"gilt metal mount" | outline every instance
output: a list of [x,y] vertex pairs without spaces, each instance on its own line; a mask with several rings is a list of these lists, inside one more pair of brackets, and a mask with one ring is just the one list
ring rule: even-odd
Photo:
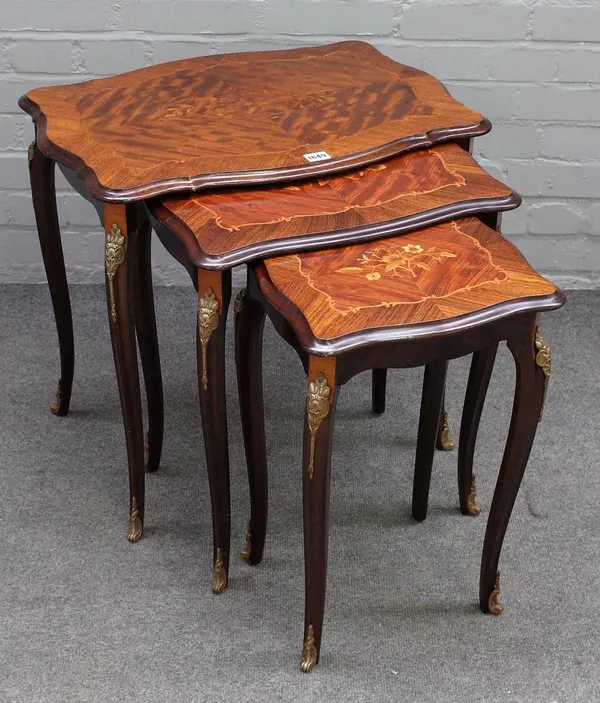
[[454,450],[455,446],[455,442],[450,439],[449,434],[450,429],[449,426],[449,417],[448,412],[444,410],[442,420],[442,425],[439,440],[441,448],[445,451],[450,451]]
[[492,591],[489,596],[488,601],[488,609],[491,614],[498,616],[503,612],[503,607],[501,603],[499,603],[500,587],[500,572],[497,572],[495,583]]
[[127,538],[129,542],[137,542],[141,539],[143,531],[142,521],[140,517],[136,498],[133,496],[132,501],[129,528]]
[[114,280],[120,265],[125,261],[125,255],[126,249],[125,238],[117,223],[113,223],[110,230],[106,234],[105,256],[106,266],[106,272],[109,288],[109,297],[110,315],[113,323],[117,322],[117,312],[115,294]]
[[248,520],[246,529],[245,542],[245,547],[241,552],[241,556],[245,561],[249,561],[251,554],[252,547],[251,544],[252,533],[251,526],[251,520]]
[[304,644],[302,653],[301,668],[302,672],[309,672],[313,669],[317,662],[317,650],[315,642],[313,625],[309,624],[307,635]]
[[536,331],[535,342],[536,355],[535,360],[536,364],[541,368],[545,376],[545,381],[544,390],[539,419],[541,421],[546,400],[547,390],[551,372],[551,350],[540,333]]
[[314,473],[314,458],[317,432],[323,420],[328,416],[330,409],[329,397],[331,392],[331,389],[324,374],[320,371],[309,385],[307,396],[307,407],[308,427],[310,435],[309,458],[309,465],[308,469],[309,477],[312,480]]
[[58,414],[60,411],[62,403],[63,394],[62,379],[59,379],[56,392],[55,399],[51,406],[51,412],[54,414]]
[[218,548],[217,551],[215,564],[213,569],[212,586],[213,593],[218,594],[225,590],[227,583],[227,575],[224,564],[222,549]]
[[234,306],[234,310],[236,315],[242,311],[244,304],[247,289],[243,287],[238,293],[235,299]]
[[210,287],[204,294],[199,297],[198,310],[198,322],[199,336],[201,347],[201,355],[202,383],[203,390],[207,391],[208,385],[207,354],[208,344],[212,334],[217,329],[219,322],[219,303],[213,290]]
[[481,512],[481,507],[477,504],[476,495],[476,479],[473,474],[471,481],[470,491],[467,500],[467,510],[469,514],[474,515],[479,515]]

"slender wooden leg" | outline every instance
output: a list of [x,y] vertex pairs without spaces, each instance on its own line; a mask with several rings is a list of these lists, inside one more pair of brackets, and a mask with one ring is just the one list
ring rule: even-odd
[[225,377],[225,342],[226,320],[231,294],[231,272],[198,270],[198,315],[197,354],[200,402],[206,458],[212,506],[213,536],[213,567],[212,588],[214,593],[221,593],[227,587],[230,549],[230,499]]
[[304,640],[301,662],[301,671],[308,672],[318,663],[321,643],[325,601],[328,541],[328,519],[333,428],[337,390],[335,384],[335,358],[311,357],[309,361],[308,384],[305,416],[303,478],[304,553],[305,557],[305,617]]
[[151,246],[152,230],[145,211],[140,207],[138,214],[138,231],[136,239],[135,274],[135,325],[144,379],[147,403],[149,429],[145,439],[145,463],[147,471],[154,472],[158,469],[163,445],[164,423],[163,388],[153,295],[151,261]]
[[491,507],[486,530],[481,564],[480,585],[480,607],[482,611],[498,615],[502,612],[502,606],[498,601],[500,589],[498,563],[505,534],[533,443],[538,423],[542,412],[546,386],[550,373],[550,351],[534,326],[525,336],[508,342],[516,364],[516,384],[513,408],[509,432]]
[[127,538],[131,542],[137,542],[143,535],[145,477],[143,439],[143,425],[134,323],[133,296],[133,281],[135,272],[137,215],[137,206],[106,204],[104,210],[106,237],[105,258],[108,309],[114,358],[124,423],[128,457],[130,492],[130,520]]
[[436,442],[436,449],[444,451],[452,451],[455,447],[455,442],[450,438],[449,415],[445,408],[445,403],[443,398],[440,412],[438,434]]
[[447,361],[439,360],[429,364],[425,367],[421,408],[420,415],[413,487],[412,514],[415,519],[421,521],[426,518],[431,474],[440,416],[440,408],[442,407],[447,367]]
[[262,559],[266,534],[268,503],[268,477],[265,438],[262,372],[262,347],[265,312],[261,304],[249,297],[244,288],[237,296],[235,302],[235,348],[239,401],[247,464],[251,510],[251,516],[247,526],[245,547],[241,554],[245,560],[254,565],[259,564]]
[[477,515],[482,511],[476,501],[476,486],[473,465],[474,452],[480,420],[496,356],[498,345],[494,345],[477,351],[473,355],[463,410],[460,434],[458,457],[458,484],[460,507],[461,512],[465,515]]
[[53,413],[60,416],[67,415],[69,408],[73,381],[74,359],[74,346],[72,316],[57,212],[55,186],[55,163],[41,152],[34,141],[29,148],[29,165],[33,204],[42,254],[56,322],[59,344],[61,372],[55,400],[51,407]]
[[387,373],[387,369],[373,369],[372,374],[372,411],[376,414],[383,414],[385,410]]

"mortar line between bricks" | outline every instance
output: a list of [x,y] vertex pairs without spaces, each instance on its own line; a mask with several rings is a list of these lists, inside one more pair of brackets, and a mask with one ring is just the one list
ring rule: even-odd
[[[513,156],[509,157],[491,157],[494,163],[499,162],[505,164],[510,164],[514,163],[520,165],[530,163],[541,164],[545,166],[558,165],[564,166],[565,165],[575,166],[586,165],[596,165],[600,166],[600,158],[580,159],[572,159],[572,160],[555,157],[550,157],[541,153],[534,157],[529,157],[521,158]],[[488,160],[488,157],[483,156],[482,159]]]
[[595,52],[600,50],[600,41],[594,42],[566,41],[517,38],[505,39],[452,39],[423,39],[398,37],[392,34],[315,34],[303,34],[280,32],[273,34],[264,34],[249,32],[235,34],[227,33],[165,33],[146,30],[107,30],[72,32],[48,30],[0,30],[0,39],[16,41],[23,40],[40,40],[45,41],[94,40],[145,41],[152,39],[163,41],[180,41],[188,43],[208,43],[212,41],[239,43],[248,40],[274,44],[279,38],[309,40],[313,37],[333,41],[360,36],[371,37],[392,45],[410,45],[437,48],[451,46],[483,49],[500,45],[508,47],[522,48],[539,47],[532,51],[543,50],[576,49]]
[[18,40],[66,41],[77,39],[82,41],[91,40],[147,41],[152,40],[193,43],[209,43],[213,41],[237,43],[248,40],[266,43],[273,43],[280,39],[292,39],[302,41],[309,41],[313,39],[339,41],[356,39],[361,37],[377,39],[394,39],[390,28],[390,32],[382,33],[347,33],[333,34],[329,33],[321,34],[315,32],[307,33],[290,33],[256,34],[252,32],[224,33],[201,32],[190,34],[183,34],[133,30],[129,31],[112,30],[89,32],[25,31],[10,32],[0,31],[0,40],[20,41]]
[[[575,93],[580,92],[591,92],[595,94],[600,91],[600,82],[573,83],[572,81],[561,81],[557,80],[547,81],[513,81],[494,79],[485,80],[477,79],[473,80],[452,78],[442,81],[446,85],[484,87],[491,90],[496,86],[509,87],[559,87],[566,91]],[[37,73],[13,71],[0,72],[0,85],[4,82],[11,83],[13,78],[44,81],[55,80],[62,80],[69,78],[91,80],[105,77],[112,74],[70,73],[59,74],[49,73]]]
[[457,79],[453,78],[444,80],[444,84],[453,85],[497,86],[540,87],[564,87],[565,90],[576,92],[581,91],[590,91],[595,92],[600,90],[600,82],[583,82],[575,83],[572,81],[562,81],[555,79],[548,81],[535,81],[527,80],[523,81],[515,80],[505,80],[497,79],[485,80],[477,79],[473,80],[467,79]]

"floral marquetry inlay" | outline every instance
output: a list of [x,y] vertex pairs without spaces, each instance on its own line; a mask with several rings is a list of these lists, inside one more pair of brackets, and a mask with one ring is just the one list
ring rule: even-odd
[[425,248],[418,244],[408,244],[400,246],[382,245],[361,255],[357,260],[358,266],[338,269],[337,273],[354,273],[358,271],[364,271],[366,280],[375,281],[387,276],[400,276],[405,272],[409,272],[414,278],[418,269],[429,270],[433,265],[438,264],[449,258],[456,258],[456,254],[449,251],[439,250],[435,247]]
[[451,319],[492,308],[502,303],[556,294],[556,287],[535,272],[514,246],[499,234],[475,218],[466,218],[378,241],[267,259],[264,263],[267,277],[261,290],[268,296],[271,285],[298,310],[298,326],[308,324],[312,335],[319,340],[331,340],[373,329],[400,326],[409,337],[413,325]]
[[[482,285],[506,280],[506,274],[494,261],[489,251],[475,239],[460,231],[459,227],[452,222],[452,235],[440,238],[438,231],[434,228],[403,237],[383,241],[375,246],[357,245],[336,253],[336,257],[348,263],[324,274],[331,262],[325,257],[308,256],[296,257],[301,272],[312,288],[328,296],[332,308],[338,313],[347,314],[368,307],[409,304],[447,296]],[[365,290],[364,295],[357,295],[356,290]],[[461,272],[460,278],[455,275],[458,266]]]

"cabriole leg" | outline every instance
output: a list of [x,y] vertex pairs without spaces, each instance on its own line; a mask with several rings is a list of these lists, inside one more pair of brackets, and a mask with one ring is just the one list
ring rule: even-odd
[[213,530],[213,566],[212,589],[214,593],[221,593],[227,587],[230,549],[230,497],[225,375],[225,342],[226,320],[231,294],[231,272],[198,270],[198,301],[197,354],[200,402],[206,458],[211,497]]
[[137,542],[143,535],[145,475],[142,414],[134,323],[133,290],[136,245],[135,236],[137,225],[137,206],[106,204],[104,210],[106,238],[105,243],[105,263],[108,310],[114,358],[125,431],[128,459],[130,491],[130,514],[128,536],[129,542]]
[[440,410],[443,406],[445,381],[448,363],[444,359],[430,363],[425,367],[416,456],[413,489],[412,512],[414,519],[421,521],[425,519],[427,514],[430,481],[434,455],[439,426]]
[[514,358],[516,367],[516,384],[513,408],[509,432],[491,507],[485,535],[480,574],[480,606],[483,611],[498,615],[503,611],[498,599],[500,588],[498,564],[505,534],[534,440],[538,422],[541,417],[547,384],[550,373],[550,351],[535,327],[518,339],[509,341],[508,346]]
[[301,662],[301,671],[308,672],[318,663],[321,643],[325,601],[327,561],[331,459],[334,417],[337,394],[335,383],[335,358],[311,357],[309,361],[308,384],[305,415],[303,477],[304,550],[305,560],[305,617],[304,640]]
[[481,511],[476,499],[476,488],[475,477],[473,473],[473,460],[479,424],[496,356],[498,345],[494,343],[492,346],[482,349],[474,353],[465,397],[460,433],[458,460],[458,483],[460,510],[465,515],[478,515]]
[[254,565],[259,564],[262,559],[266,534],[268,503],[268,477],[265,438],[262,372],[262,347],[265,312],[261,304],[249,297],[245,289],[237,295],[235,302],[235,348],[239,401],[247,465],[250,496],[251,516],[247,524],[246,541],[242,556],[247,562]]
[[135,274],[135,325],[146,393],[148,416],[148,432],[145,439],[145,464],[148,472],[154,472],[158,469],[162,450],[164,431],[164,418],[163,389],[152,283],[151,252],[152,229],[144,209],[140,207],[136,243],[137,248]]
[[69,408],[73,381],[74,361],[74,346],[72,316],[57,211],[55,187],[55,162],[44,155],[34,142],[30,145],[28,153],[33,204],[41,249],[57,327],[60,355],[61,373],[54,402],[51,407],[53,413],[60,416],[67,415]]

